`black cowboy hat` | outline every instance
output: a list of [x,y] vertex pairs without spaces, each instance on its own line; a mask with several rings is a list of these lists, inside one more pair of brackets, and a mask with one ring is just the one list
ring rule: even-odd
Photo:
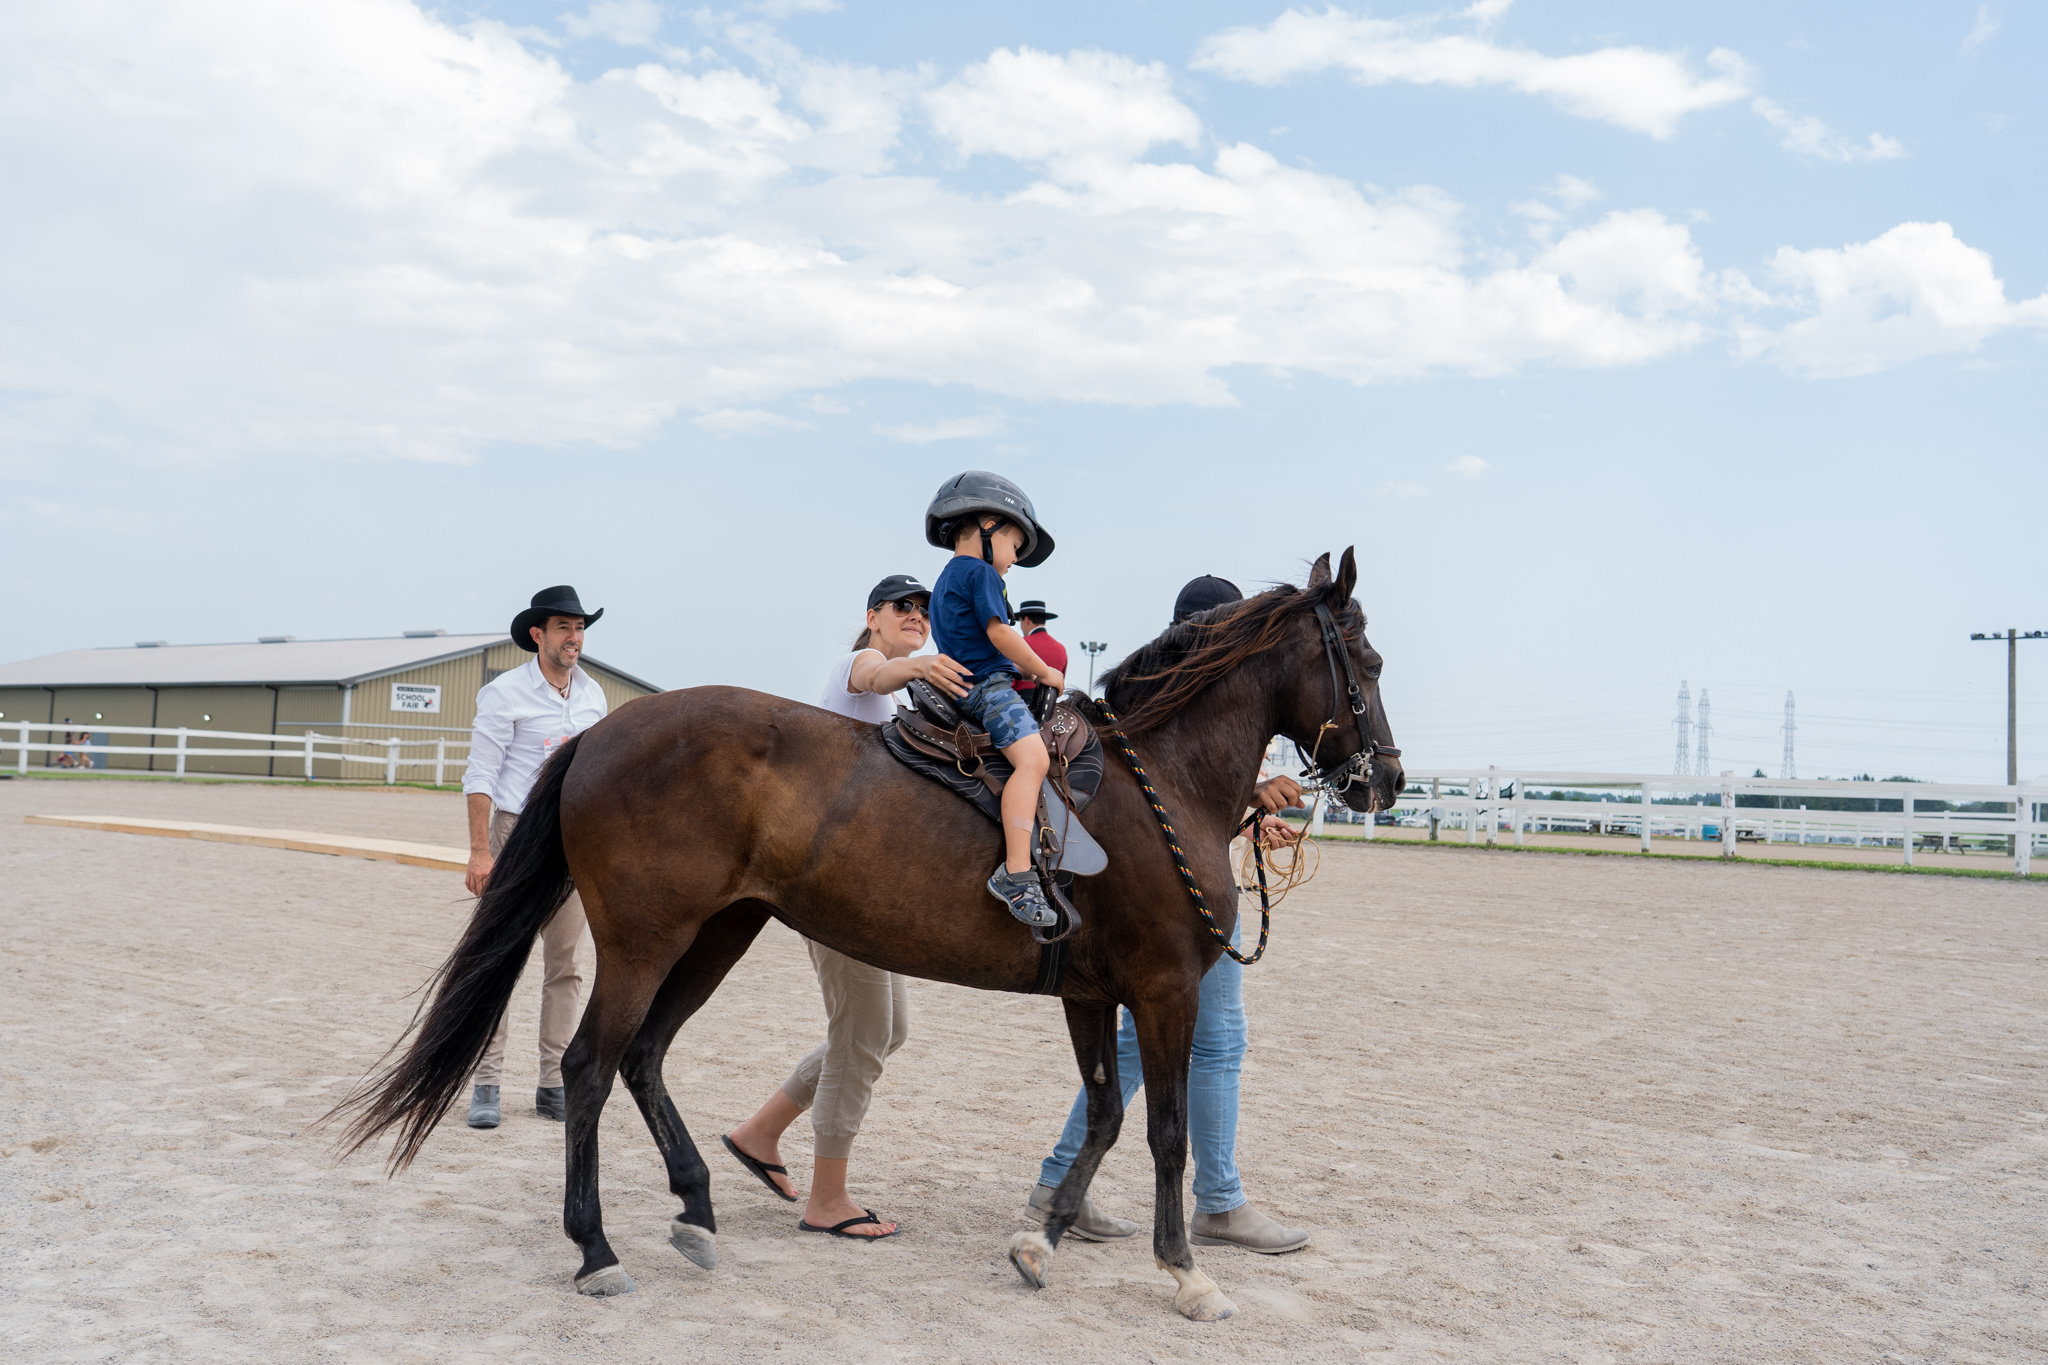
[[1058,618],[1058,614],[1046,610],[1046,603],[1041,599],[1028,599],[1017,608],[1015,613],[1018,618],[1028,616],[1047,622]]
[[512,641],[527,652],[539,652],[529,632],[532,627],[543,626],[551,616],[573,616],[582,618],[586,627],[597,622],[603,616],[603,608],[591,613],[582,607],[576,590],[567,584],[543,589],[532,597],[530,607],[516,615],[511,625],[510,634]]

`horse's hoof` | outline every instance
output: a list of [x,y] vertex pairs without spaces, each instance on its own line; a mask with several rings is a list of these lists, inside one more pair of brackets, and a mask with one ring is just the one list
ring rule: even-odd
[[1025,1282],[1035,1289],[1044,1288],[1053,1249],[1040,1231],[1024,1231],[1014,1235],[1009,1251],[1009,1259]]
[[715,1269],[718,1259],[715,1233],[685,1221],[679,1216],[672,1221],[669,1237],[672,1245],[690,1261],[707,1270]]
[[1174,1276],[1178,1286],[1174,1301],[1175,1309],[1189,1320],[1203,1322],[1219,1321],[1234,1316],[1237,1310],[1233,1302],[1227,1298],[1208,1276],[1197,1268],[1182,1269],[1160,1262],[1154,1261]]
[[594,1297],[611,1297],[633,1292],[635,1288],[634,1282],[621,1266],[614,1264],[577,1278],[574,1285],[578,1293]]

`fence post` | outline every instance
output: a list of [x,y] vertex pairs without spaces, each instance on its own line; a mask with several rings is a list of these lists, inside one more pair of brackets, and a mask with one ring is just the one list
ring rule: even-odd
[[177,752],[175,771],[177,776],[182,777],[186,774],[187,766],[188,727],[178,727]]
[[2023,878],[2031,874],[2032,819],[2032,794],[2023,787],[2014,787],[2014,813],[2015,819],[2014,852],[2014,874]]
[[1641,786],[1640,852],[1649,853],[1651,846],[1651,831],[1652,791],[1651,784],[1644,782]]
[[[1430,791],[1431,799],[1428,820],[1428,841],[1435,842],[1439,840],[1440,811],[1437,803],[1441,793],[1441,778],[1432,778]],[[24,723],[23,733],[25,746],[27,729]],[[24,765],[26,760],[26,748],[24,747]]]
[[397,782],[398,752],[400,742],[397,737],[391,737],[386,740],[387,750],[387,773],[386,780],[388,786]]
[[315,780],[314,759],[316,733],[309,728],[304,735],[304,776],[306,781],[311,782]]
[[1914,867],[1914,809],[1915,801],[1913,795],[1909,791],[1904,794],[1902,801],[1903,842],[1902,865],[1906,867]]
[[445,736],[440,736],[437,741],[434,784],[437,788],[443,784],[447,742]]
[[1498,821],[1500,810],[1500,785],[1497,765],[1489,765],[1487,784],[1488,801],[1486,828],[1486,846],[1491,847],[1497,846]]
[[1468,805],[1465,822],[1468,845],[1476,845],[1479,837],[1479,814],[1481,802],[1482,781],[1476,774],[1468,777]]
[[1721,855],[1723,859],[1732,860],[1736,857],[1735,802],[1731,770],[1724,770],[1722,777],[1720,838],[1722,848]]
[[17,771],[25,775],[28,770],[28,764],[30,724],[25,720],[19,723],[19,743]]

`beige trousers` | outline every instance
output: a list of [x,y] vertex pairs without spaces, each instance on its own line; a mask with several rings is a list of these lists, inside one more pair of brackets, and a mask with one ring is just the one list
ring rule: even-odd
[[[539,1028],[539,1087],[552,1088],[563,1086],[561,1059],[579,1023],[585,1001],[583,996],[586,925],[584,905],[574,891],[539,933],[542,950],[542,1001]],[[509,1031],[509,1009],[500,1019],[473,1077],[476,1085],[500,1085]],[[489,851],[496,859],[519,816],[494,808],[490,821]]]
[[820,944],[807,942],[827,1010],[827,1038],[802,1059],[780,1089],[797,1107],[811,1109],[816,1158],[847,1159],[869,1105],[875,1080],[882,1074],[885,1059],[903,1045],[909,1035],[906,977],[860,963]]

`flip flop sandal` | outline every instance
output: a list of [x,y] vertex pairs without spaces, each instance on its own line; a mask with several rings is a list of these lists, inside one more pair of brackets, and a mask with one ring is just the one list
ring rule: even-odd
[[786,1192],[771,1178],[771,1174],[787,1175],[787,1167],[760,1162],[737,1147],[728,1135],[721,1135],[721,1141],[725,1149],[772,1192],[787,1202],[798,1202],[798,1196]]
[[853,1227],[871,1224],[879,1226],[882,1222],[869,1210],[862,1215],[841,1222],[830,1227],[822,1227],[810,1224],[801,1218],[798,1225],[800,1231],[823,1234],[861,1242],[871,1242],[894,1236],[901,1231],[900,1226],[888,1232],[872,1235],[851,1233],[845,1230]]

